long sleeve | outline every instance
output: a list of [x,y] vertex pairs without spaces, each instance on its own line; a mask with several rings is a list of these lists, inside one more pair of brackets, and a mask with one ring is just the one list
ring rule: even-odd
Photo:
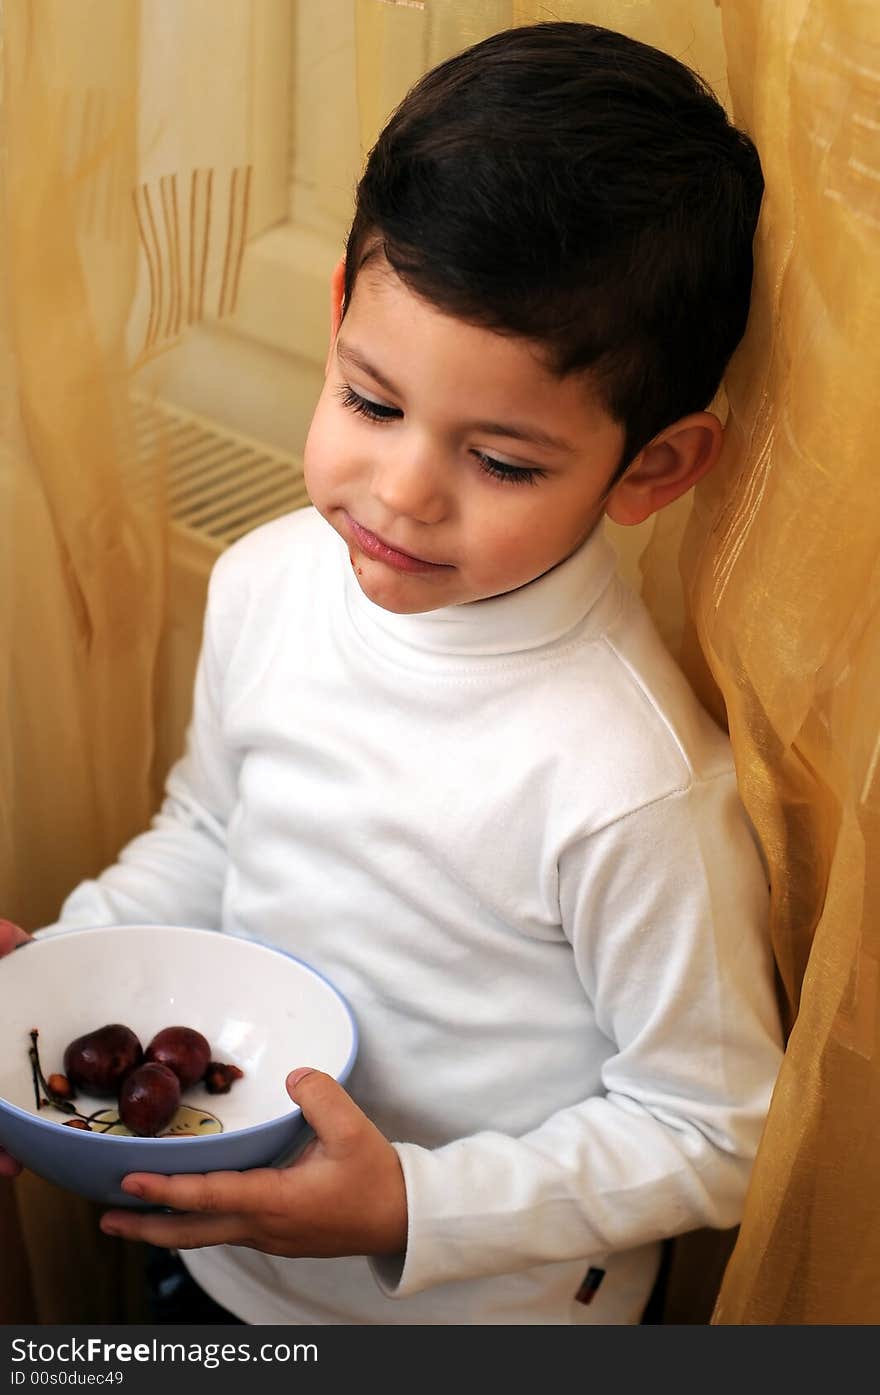
[[[399,1143],[410,1209],[409,1243],[403,1263],[374,1261],[374,1271],[387,1294],[402,1298],[438,1283],[506,1273],[570,1258],[600,1263],[604,1255],[701,1226],[729,1227],[737,1222],[782,1053],[765,933],[767,894],[762,867],[728,772],[681,790],[567,847],[559,863],[560,908],[584,991],[597,1008],[598,1025],[615,1047],[602,1068],[603,1094],[554,1112],[542,1125],[519,1139],[485,1131],[434,1150]],[[523,1090],[541,1086],[523,1077]]]
[[224,741],[221,713],[222,676],[225,661],[218,652],[234,634],[234,617],[212,614],[210,601],[194,690],[194,701],[185,754],[168,775],[164,802],[149,829],[126,845],[116,862],[95,878],[81,882],[65,900],[57,923],[36,933],[45,934],[77,926],[123,923],[172,923],[219,929],[227,861],[226,828],[236,795],[237,763]]

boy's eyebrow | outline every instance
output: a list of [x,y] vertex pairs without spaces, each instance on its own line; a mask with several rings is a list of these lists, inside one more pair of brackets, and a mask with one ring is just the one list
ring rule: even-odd
[[[513,423],[498,423],[485,421],[471,423],[473,428],[495,435],[499,435],[535,444],[562,451],[573,452],[576,448],[565,439],[552,436],[533,426],[519,426]],[[337,356],[345,362],[364,371],[378,384],[394,396],[400,396],[399,390],[372,364],[357,350],[338,338],[336,348]]]
[[355,349],[338,338],[337,343],[337,356],[345,362],[349,363],[367,373],[381,386],[395,397],[400,395],[397,388],[373,365]]

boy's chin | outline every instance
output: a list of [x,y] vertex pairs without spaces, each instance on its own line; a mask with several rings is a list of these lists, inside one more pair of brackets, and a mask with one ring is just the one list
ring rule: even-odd
[[389,613],[401,615],[424,614],[459,603],[455,600],[449,600],[414,594],[408,596],[403,589],[392,586],[372,585],[354,563],[353,570],[361,590],[365,597],[379,608]]
[[409,581],[403,585],[372,583],[361,565],[352,558],[352,569],[364,596],[375,605],[388,613],[402,615],[426,614],[451,607],[473,605],[485,600],[491,600],[521,589],[519,586],[497,592],[473,595],[463,591],[457,594],[452,590],[445,595],[431,595],[429,586],[420,587],[411,585]]

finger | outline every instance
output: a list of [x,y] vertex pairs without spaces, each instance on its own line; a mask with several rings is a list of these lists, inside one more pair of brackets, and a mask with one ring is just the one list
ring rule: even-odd
[[246,1173],[234,1171],[220,1171],[207,1174],[180,1174],[166,1175],[146,1173],[132,1173],[123,1178],[121,1189],[128,1194],[143,1199],[152,1205],[170,1207],[176,1211],[228,1215],[264,1209],[267,1179],[273,1187],[276,1175],[273,1169],[255,1169]]
[[104,1234],[167,1248],[188,1249],[225,1244],[247,1245],[251,1244],[251,1230],[244,1218],[233,1214],[226,1215],[167,1214],[159,1212],[137,1212],[126,1210],[111,1210],[103,1215],[99,1225]]
[[32,937],[20,927],[6,919],[0,918],[0,957],[11,952],[15,948],[30,941]]
[[0,1176],[12,1178],[18,1175],[22,1170],[22,1166],[17,1160],[7,1153],[4,1149],[0,1148]]
[[288,1075],[286,1082],[288,1094],[300,1106],[305,1119],[325,1146],[332,1151],[334,1146],[342,1150],[363,1136],[363,1129],[369,1122],[364,1114],[338,1082],[331,1075],[309,1068],[298,1068]]

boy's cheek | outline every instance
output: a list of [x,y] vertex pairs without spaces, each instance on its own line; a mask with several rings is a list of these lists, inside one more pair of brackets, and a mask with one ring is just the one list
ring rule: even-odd
[[338,470],[338,461],[334,461],[330,432],[324,429],[323,425],[316,417],[308,434],[303,453],[303,470],[305,482],[310,495],[314,499],[315,493],[322,493]]
[[330,502],[331,497],[342,482],[342,473],[334,463],[328,448],[315,447],[304,454],[303,467],[304,481],[311,501],[319,508],[323,502]]
[[351,447],[344,427],[316,419],[308,435],[303,454],[303,470],[306,487],[313,502],[317,502],[316,496],[325,497],[339,489],[355,484],[365,478],[369,468],[359,452]]

